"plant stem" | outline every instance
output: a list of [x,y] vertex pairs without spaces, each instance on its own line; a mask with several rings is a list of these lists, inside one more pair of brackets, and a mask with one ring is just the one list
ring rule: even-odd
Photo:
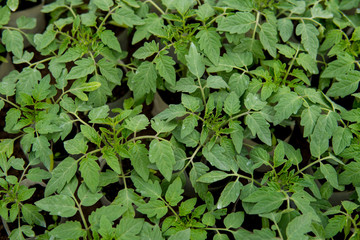
[[145,3],[148,2],[154,6],[163,16],[165,13],[158,5],[151,0],[146,0]]
[[292,59],[288,69],[284,77],[282,82],[283,84],[284,85],[290,72],[292,67],[299,52],[299,47],[298,47],[294,56]]
[[141,136],[135,137],[125,142],[135,141],[134,142],[137,140],[144,139],[155,139],[164,141],[168,141],[165,139],[157,136],[147,135],[145,136]]
[[18,109],[20,109],[20,107],[14,103],[10,101],[9,100],[2,97],[0,97],[0,100],[2,100],[7,103]]
[[331,159],[331,156],[326,156],[328,157],[320,158],[317,160],[309,164],[296,172],[294,175],[295,176],[301,173],[308,168],[316,164],[321,162],[322,161],[327,159]]

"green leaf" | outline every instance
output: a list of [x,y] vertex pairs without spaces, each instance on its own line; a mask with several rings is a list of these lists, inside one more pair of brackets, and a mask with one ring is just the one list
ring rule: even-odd
[[120,44],[114,33],[110,30],[106,30],[100,33],[100,38],[102,42],[110,48],[118,52],[121,52],[121,49]]
[[180,135],[182,139],[186,138],[188,136],[193,132],[194,132],[195,128],[198,124],[198,118],[194,115],[189,115],[183,120],[181,129],[181,133]]
[[141,25],[145,24],[144,20],[143,20],[138,16],[137,16],[131,8],[126,7],[122,7],[117,9],[116,10],[116,11],[111,14],[112,17],[115,22],[121,25],[125,25],[131,27],[131,28],[135,25]]
[[35,202],[35,205],[43,210],[50,212],[51,215],[55,215],[63,217],[71,217],[75,215],[77,211],[77,208],[75,207],[75,203],[69,196],[63,195],[55,195],[53,196],[47,197]]
[[170,104],[169,107],[157,115],[156,114],[156,118],[160,119],[161,120],[167,120],[167,122],[168,122],[178,117],[182,117],[183,116],[187,113],[185,107],[179,104],[180,105],[176,105]]
[[106,162],[116,173],[120,174],[122,173],[121,170],[119,160],[114,149],[112,148],[104,147],[101,152],[102,152],[102,156],[106,161]]
[[321,109],[319,106],[315,105],[311,105],[311,106],[303,110],[301,116],[301,121],[300,123],[304,128],[303,136],[306,137],[310,136],[312,133],[316,123],[321,113]]
[[128,84],[131,90],[135,91],[134,92],[135,101],[142,98],[143,97],[148,93],[152,92],[156,92],[156,83],[157,75],[155,67],[152,63],[146,61],[141,63],[136,72],[130,78]]
[[136,50],[134,54],[132,55],[136,58],[141,59],[146,59],[146,58],[151,56],[155,53],[159,51],[159,43],[157,43],[153,40],[152,42],[145,42],[143,46]]
[[232,201],[234,203],[237,199],[239,197],[241,188],[242,188],[242,184],[238,181],[232,181],[227,184],[222,192],[216,205],[217,209],[221,209],[228,206]]
[[310,145],[310,149],[312,156],[318,158],[328,149],[329,145],[329,140],[325,137],[324,136],[324,130],[317,130],[316,127],[313,133],[310,137],[311,138]]
[[88,148],[83,136],[81,134],[77,134],[74,139],[68,140],[64,142],[64,147],[66,151],[70,154],[85,154]]
[[235,130],[231,133],[230,134],[231,139],[237,152],[240,153],[242,150],[244,136],[243,131],[244,133],[244,130],[240,125],[239,123],[230,121],[232,122],[229,123],[229,128],[233,129]]
[[198,9],[196,11],[197,18],[195,19],[198,19],[202,21],[204,21],[213,16],[214,14],[215,16],[215,12],[213,8],[209,3],[205,3],[198,7]]
[[321,78],[334,78],[340,75],[343,75],[354,69],[354,57],[349,54],[345,53],[344,53],[337,56],[338,59],[329,63],[321,75]]
[[253,14],[246,12],[238,12],[235,14],[227,17],[221,20],[217,29],[219,31],[224,31],[229,32],[232,34],[236,33],[238,34],[242,34],[248,32],[251,28],[252,24],[255,23],[255,18]]
[[300,53],[296,59],[297,63],[303,67],[306,70],[313,74],[318,74],[317,62],[316,61],[310,54],[302,53]]
[[231,116],[239,112],[240,110],[240,101],[238,95],[234,92],[232,91],[227,97],[224,104],[224,110],[227,114]]
[[285,199],[286,201],[286,198],[283,193],[272,190],[265,189],[263,190],[258,190],[250,194],[250,195],[243,199],[243,201],[248,202],[255,203],[255,205],[251,208],[250,213],[253,214],[267,213],[279,208],[282,204]]
[[244,221],[245,214],[243,213],[245,212],[232,212],[226,216],[224,220],[224,224],[227,229],[231,228],[236,229],[240,227]]
[[184,0],[182,1],[175,1],[174,0],[173,5],[180,14],[183,15],[188,11],[190,7],[191,7],[195,4],[195,0]]
[[334,188],[339,189],[338,178],[336,170],[331,166],[333,165],[328,164],[324,164],[320,162],[320,170],[323,175],[324,175],[327,180]]
[[203,154],[206,159],[207,160],[211,163],[210,164],[214,166],[218,169],[225,171],[230,171],[234,161],[230,158],[225,155],[225,149],[219,145],[217,144],[215,144],[210,150],[208,145],[204,148],[203,149]]
[[131,145],[129,150],[131,163],[137,173],[141,176],[143,180],[147,181],[149,176],[149,170],[148,166],[150,163],[148,155],[148,151],[144,144],[133,144],[135,145]]
[[214,170],[201,176],[197,181],[205,183],[211,183],[222,180],[229,176],[229,174],[221,171]]
[[131,240],[139,238],[135,235],[138,235],[141,231],[144,223],[144,219],[139,218],[125,217],[120,220],[120,222],[116,227],[115,234],[117,239]]
[[286,18],[280,18],[282,19],[278,19],[277,23],[279,31],[280,37],[282,38],[283,42],[287,42],[290,38],[292,36],[294,27],[292,22],[290,19]]
[[276,125],[283,121],[284,120],[289,118],[292,114],[296,114],[302,105],[303,102],[301,98],[294,92],[288,92],[290,93],[283,94],[280,99],[278,103],[274,108],[276,112],[275,115],[274,124]]
[[186,94],[182,94],[181,97],[181,102],[184,106],[185,107],[191,111],[191,112],[195,112],[199,111],[202,105],[202,102],[200,98],[191,96]]
[[205,71],[205,67],[204,63],[203,58],[198,52],[195,45],[192,43],[191,43],[188,55],[185,56],[188,66],[190,72],[198,78],[201,78]]
[[166,215],[167,211],[168,213],[168,208],[163,201],[151,199],[150,200],[148,203],[139,205],[137,209],[140,212],[147,215],[148,217],[152,217],[156,216],[157,219],[159,219]]
[[103,195],[100,193],[93,193],[87,188],[85,184],[81,184],[77,191],[77,195],[80,201],[80,205],[85,206],[91,206],[95,204]]
[[339,96],[343,98],[353,93],[358,89],[360,78],[360,72],[358,71],[353,71],[349,70],[346,74],[336,76],[337,82],[333,83],[333,84],[327,92],[326,95],[332,97],[337,97]]
[[149,158],[150,162],[155,163],[162,175],[169,181],[170,181],[172,176],[173,166],[175,163],[175,158],[171,143],[167,141],[163,141],[153,140],[150,144],[149,154]]
[[175,90],[182,92],[186,92],[191,93],[195,92],[198,88],[197,84],[195,84],[194,80],[191,78],[181,78],[180,80],[176,82]]
[[9,8],[7,6],[3,6],[1,7],[0,8],[0,26],[3,25],[9,24],[8,23],[10,19],[11,12]]
[[22,56],[23,52],[24,45],[23,41],[23,37],[20,32],[12,30],[5,29],[2,34],[2,41],[5,45],[8,52],[13,52],[14,55],[19,58]]
[[66,77],[66,79],[70,80],[71,79],[78,79],[86,76],[93,73],[95,70],[95,64],[93,60],[89,57],[90,58],[83,58],[79,60],[75,61],[75,63],[77,66],[71,68],[70,72],[69,73]]
[[162,191],[161,187],[158,181],[156,180],[152,181],[152,180],[145,181],[137,176],[135,175],[131,175],[131,179],[135,186],[138,192],[144,197],[148,197],[156,199],[160,197],[161,197]]
[[224,3],[231,8],[242,11],[251,11],[253,8],[253,1],[251,0],[245,0],[241,1],[233,0],[224,0],[223,3]]
[[18,28],[23,29],[31,29],[35,28],[36,24],[36,18],[29,17],[25,16],[20,16],[20,17],[16,19],[16,23],[18,27]]
[[242,96],[245,91],[248,87],[250,78],[246,75],[237,73],[235,73],[231,75],[231,76],[228,83],[231,90],[236,92],[236,94],[240,97]]
[[258,95],[258,94],[249,93],[246,97],[244,101],[244,104],[247,109],[250,110],[252,109],[258,111],[262,109],[266,106],[267,102],[261,101],[261,100]]
[[307,23],[301,23],[297,25],[296,30],[296,35],[301,35],[301,42],[303,45],[305,49],[312,57],[312,58],[316,58],[317,52],[318,52],[319,42],[317,36],[319,33],[317,29],[314,25]]
[[151,13],[147,15],[143,25],[140,25],[136,26],[136,32],[135,32],[133,37],[132,42],[133,45],[144,39],[144,38],[149,39],[149,38],[155,31],[159,32],[159,28],[161,32],[162,26],[164,26],[163,19],[164,18],[159,18],[157,14],[153,13]]
[[60,192],[67,182],[68,184],[75,174],[77,170],[77,161],[70,157],[66,157],[52,172],[52,176],[48,183],[47,184],[45,191],[45,196],[49,196],[50,195],[56,191]]
[[43,215],[39,213],[40,209],[37,207],[33,205],[29,204],[23,204],[21,208],[21,210],[23,217],[27,223],[31,225],[35,224],[44,227],[46,227],[45,219],[44,219]]
[[333,134],[332,143],[333,149],[335,154],[338,155],[347,147],[349,146],[353,137],[351,132],[349,128],[344,128],[339,126],[334,132]]
[[125,128],[126,128],[134,132],[137,132],[146,129],[146,128],[149,124],[149,120],[148,119],[144,114],[139,114],[141,115],[138,115],[128,119],[126,119],[125,124]]
[[53,27],[51,27],[42,34],[35,34],[34,38],[34,42],[37,49],[40,50],[41,50],[49,46],[54,40],[56,36],[56,31],[53,30]]
[[188,215],[193,212],[194,209],[197,201],[197,198],[191,198],[184,201],[180,204],[179,210],[179,214],[180,216],[184,216]]
[[101,142],[101,138],[97,131],[93,128],[87,125],[80,125],[81,133],[89,140],[93,143],[99,146],[100,146]]
[[86,235],[86,231],[83,229],[82,228],[81,223],[77,221],[68,221],[59,225],[49,232],[49,234],[50,236],[62,239],[77,239]]
[[165,81],[171,85],[171,86],[175,86],[176,82],[176,74],[175,69],[173,65],[175,65],[175,61],[169,56],[165,55],[161,53],[155,60],[156,65],[156,69],[159,73],[160,76],[165,79]]
[[271,144],[271,133],[269,128],[270,124],[265,120],[264,116],[260,113],[256,112],[248,115],[245,118],[245,122],[251,131],[253,135],[257,135],[261,141],[270,146]]
[[45,167],[48,169],[50,169],[50,158],[53,154],[50,148],[50,144],[47,138],[46,137],[41,135],[41,136],[35,138],[34,142],[33,143],[32,149],[35,153],[35,157],[40,159],[41,162],[44,163]]
[[171,205],[169,206],[175,206],[184,198],[180,195],[185,191],[182,188],[182,182],[180,178],[178,177],[170,184],[166,192],[165,197],[166,201]]
[[311,217],[308,215],[302,215],[295,217],[288,225],[286,229],[286,234],[289,240],[304,240],[308,239],[308,236],[305,236],[306,233],[311,231]]
[[94,108],[90,111],[88,117],[89,115],[90,121],[91,119],[90,123],[95,122],[99,119],[103,119],[107,117],[108,115],[109,110],[110,110],[108,105],[105,105],[100,107]]
[[[104,59],[101,59],[97,64],[99,67],[101,73],[106,79],[112,83],[119,85],[121,84],[121,80],[123,76],[123,72],[112,63],[109,62]],[[100,79],[97,76],[96,80]]]
[[281,44],[276,44],[276,48],[280,51],[278,52],[288,58],[292,59],[296,52],[294,48],[287,46],[289,45]]
[[98,158],[94,156],[90,156],[81,160],[79,170],[83,179],[86,184],[86,185],[91,191],[91,192],[95,193],[99,183],[100,173],[99,175],[100,168],[97,162],[96,161]]
[[190,237],[191,233],[190,228],[183,230],[176,233],[174,235],[170,236],[169,240],[190,240]]
[[336,215],[332,218],[331,218],[325,228],[325,233],[326,233],[325,237],[328,238],[330,238],[334,236],[338,233],[342,231],[346,223],[347,219],[348,218],[344,215]]
[[212,62],[212,63],[216,64],[219,62],[220,52],[220,48],[222,47],[220,35],[215,31],[217,30],[213,28],[209,28],[207,29],[201,30],[197,33],[196,37],[197,39],[198,37],[199,41],[200,48]]
[[261,29],[259,34],[260,40],[265,49],[268,50],[269,54],[273,57],[275,58],[276,56],[276,44],[278,40],[276,35],[277,31],[276,26],[272,25],[269,23],[264,23],[263,25],[262,23]]
[[222,77],[218,76],[212,76],[212,75],[208,77],[206,83],[206,87],[211,88],[218,89],[225,88],[229,88],[229,87],[225,81],[224,81]]

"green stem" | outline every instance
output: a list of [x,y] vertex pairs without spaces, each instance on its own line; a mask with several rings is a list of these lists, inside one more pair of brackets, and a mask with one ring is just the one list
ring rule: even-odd
[[283,85],[284,85],[290,72],[292,67],[299,52],[299,47],[298,47],[294,56],[291,61],[290,65],[283,79],[283,83],[282,81]]
[[261,15],[259,11],[258,10],[256,18],[255,27],[253,33],[252,38],[254,41],[255,38],[257,27],[259,24],[260,17]]
[[309,164],[296,172],[294,175],[295,176],[301,173],[308,168],[316,164],[321,162],[322,161],[327,159],[331,159],[331,156],[326,156],[328,157],[320,158],[317,160]]
[[111,9],[104,18],[100,25],[99,25],[98,29],[101,30],[102,26],[104,25],[106,21],[115,10],[121,7],[121,5],[117,5],[117,6]]
[[151,0],[146,0],[145,3],[148,2],[154,6],[161,14],[162,15],[166,14],[165,13],[158,5]]
[[0,100],[2,100],[7,103],[18,109],[20,109],[20,107],[14,103],[2,97],[0,97]]
[[155,139],[164,141],[168,141],[165,139],[157,136],[147,135],[145,136],[141,136],[135,137],[127,141],[126,140],[126,144],[128,142],[134,141],[133,142],[137,140],[146,139]]
[[193,159],[194,159],[196,155],[202,147],[202,145],[199,145],[194,152],[187,163],[186,164],[178,173],[178,175],[181,175],[188,166],[193,163]]

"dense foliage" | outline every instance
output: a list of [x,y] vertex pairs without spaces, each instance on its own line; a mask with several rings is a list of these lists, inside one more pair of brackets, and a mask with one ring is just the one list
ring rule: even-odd
[[[359,216],[360,194],[360,94],[358,90],[360,78],[360,29],[359,0],[145,0],[57,0],[43,6],[42,12],[46,14],[47,23],[45,31],[31,34],[25,31],[36,26],[36,19],[23,16],[16,19],[16,27],[8,24],[19,6],[19,0],[1,1],[0,16],[2,62],[9,56],[16,68],[0,80],[1,137],[0,150],[0,215],[11,240],[32,237],[39,239],[159,239],[183,240],[212,239],[360,239]],[[152,116],[149,110],[160,96],[158,91],[176,99],[167,108]],[[25,38],[33,47],[24,47]],[[125,90],[125,94],[117,94],[119,89]],[[114,108],[111,102],[122,103]]]

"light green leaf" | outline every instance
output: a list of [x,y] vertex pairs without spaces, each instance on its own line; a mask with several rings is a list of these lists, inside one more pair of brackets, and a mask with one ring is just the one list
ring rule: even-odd
[[75,174],[77,170],[77,161],[70,157],[68,157],[61,161],[60,163],[52,172],[52,176],[48,183],[47,184],[45,191],[45,196],[49,196],[50,195],[56,191],[60,192],[67,182],[68,184]]
[[310,149],[312,156],[318,158],[328,149],[329,145],[329,139],[325,137],[327,133],[325,131],[327,130],[320,130],[320,129],[315,127],[315,129],[313,133],[310,137],[311,138],[310,145]]
[[104,11],[109,11],[110,7],[112,7],[114,3],[113,4],[113,0],[95,0],[93,1],[95,5],[99,8]]
[[135,99],[135,100],[140,99],[146,95],[148,93],[152,92],[156,92],[156,83],[157,75],[155,67],[152,63],[146,61],[141,63],[136,72],[130,78],[128,84],[130,88],[130,89],[134,91]]
[[77,211],[77,208],[75,207],[75,203],[69,196],[63,195],[55,195],[53,196],[47,197],[35,202],[35,205],[43,210],[50,212],[51,215],[55,215],[63,217],[71,217],[75,215]]
[[306,233],[311,231],[311,219],[310,215],[301,215],[296,217],[295,217],[288,225],[286,229],[286,234],[288,238],[288,240],[307,240],[309,236],[305,236]]
[[43,215],[39,213],[40,209],[37,207],[31,204],[23,204],[21,208],[21,210],[23,217],[27,223],[31,225],[35,224],[44,227],[46,227],[45,219],[44,219]]
[[147,181],[149,176],[149,170],[148,166],[150,163],[148,155],[148,151],[144,144],[135,144],[130,146],[129,150],[131,163],[137,173],[141,176],[143,180]]
[[255,22],[255,18],[253,14],[246,12],[238,12],[235,14],[227,17],[220,21],[219,25],[217,29],[219,31],[224,31],[229,32],[232,34],[236,33],[238,34],[242,34],[248,32],[251,28],[252,24],[256,23]]
[[166,192],[165,197],[166,201],[172,206],[176,206],[183,198],[181,195],[184,191],[184,189],[182,187],[182,182],[180,178],[178,176],[169,186]]
[[77,66],[71,68],[70,72],[69,73],[66,77],[66,79],[70,80],[71,79],[78,79],[86,76],[93,73],[95,70],[95,65],[94,61],[90,58],[82,58],[82,59],[75,61],[75,63]]
[[240,227],[244,221],[245,214],[243,213],[245,212],[232,212],[226,216],[224,220],[224,224],[227,229],[232,228],[236,229]]
[[339,189],[338,178],[336,170],[331,166],[333,165],[328,164],[324,164],[320,162],[320,170],[323,175],[324,175],[327,180],[334,188]]
[[[198,86],[194,81],[192,78],[181,78],[180,80],[176,82],[175,90],[182,92],[186,92],[191,93],[195,92],[198,88]],[[1,87],[0,89],[1,91]]]
[[68,221],[66,222],[61,224],[56,227],[49,232],[49,235],[60,239],[77,239],[86,235],[86,231],[83,229],[82,228],[81,223],[77,221]]
[[[121,49],[120,44],[114,33],[110,30],[106,30],[100,33],[100,38],[103,43],[112,49],[114,49],[116,51],[121,52]],[[113,0],[109,0],[111,1]]]
[[[112,17],[115,22],[121,25],[125,25],[131,27],[131,28],[135,25],[141,25],[145,24],[144,20],[143,20],[137,15],[134,12],[131,8],[126,7],[122,7],[117,9],[116,10],[116,11],[111,14]],[[102,0],[98,0],[100,1]]]
[[240,101],[238,95],[234,92],[232,91],[227,97],[224,104],[224,110],[227,114],[231,116],[239,112],[240,110]]
[[205,183],[211,183],[222,180],[229,176],[229,174],[221,171],[214,170],[201,176],[197,181]]
[[161,197],[162,191],[161,187],[158,181],[156,180],[152,181],[152,180],[145,181],[137,176],[135,175],[131,175],[131,179],[135,186],[137,191],[144,197],[148,197],[156,199],[160,197]]
[[326,238],[330,238],[334,236],[338,233],[342,231],[346,223],[347,219],[348,218],[344,215],[335,215],[334,217],[329,220],[327,226],[326,224],[325,231],[326,235],[325,236]]
[[8,23],[10,19],[11,12],[9,8],[6,6],[2,6],[4,7],[0,7],[0,26],[3,25],[9,24]]
[[185,107],[179,104],[180,105],[176,105],[170,104],[169,107],[157,115],[156,114],[156,118],[160,119],[161,120],[167,120],[167,122],[168,122],[178,117],[182,117],[183,116],[187,113]]
[[245,122],[250,129],[253,135],[257,135],[261,141],[270,146],[271,144],[271,133],[269,128],[270,124],[265,120],[264,116],[260,113],[256,112],[257,113],[250,114],[245,117]]
[[147,215],[150,218],[156,216],[157,219],[159,219],[166,215],[167,211],[168,213],[168,208],[163,201],[151,199],[150,200],[148,203],[139,205],[137,209],[140,212]]
[[217,30],[213,28],[209,28],[207,29],[201,30],[197,33],[196,37],[197,39],[198,37],[199,41],[200,48],[213,63],[216,64],[218,63],[220,55],[220,49],[222,45],[220,39],[221,41],[221,39],[220,35],[215,31]]
[[99,146],[100,146],[101,140],[101,138],[97,131],[93,128],[87,125],[80,125],[81,133],[89,140],[93,143]]
[[319,42],[317,36],[319,33],[316,27],[313,25],[309,23],[301,23],[297,25],[296,30],[296,35],[301,35],[301,42],[303,45],[305,49],[312,57],[312,58],[316,58],[317,53],[319,45]]
[[135,235],[138,235],[141,231],[144,223],[144,219],[139,218],[125,217],[120,220],[120,222],[116,227],[115,234],[117,239],[129,240],[133,240],[139,238]]
[[212,75],[207,78],[206,85],[205,87],[212,88],[216,89],[229,88],[229,87],[225,81],[224,81],[222,77],[218,76],[212,76]]
[[84,183],[82,184],[81,184],[77,191],[77,195],[80,201],[80,205],[85,206],[91,206],[95,204],[103,195],[100,193],[92,193]]
[[245,107],[249,110],[253,109],[254,110],[258,111],[262,109],[266,106],[267,102],[261,101],[261,100],[258,95],[259,94],[249,93],[246,97],[244,101]]
[[43,162],[46,168],[49,169],[50,169],[50,158],[53,154],[50,148],[50,144],[48,140],[45,136],[41,135],[41,136],[36,137],[33,143],[32,149],[35,153],[36,158],[39,158],[41,162]]
[[171,236],[170,236],[169,240],[190,240],[191,233],[190,228],[183,230],[178,232]]
[[230,158],[225,155],[225,149],[219,145],[217,144],[215,144],[210,150],[208,145],[204,148],[203,149],[203,154],[206,159],[207,160],[211,163],[210,164],[214,166],[218,169],[225,171],[230,171],[233,159]]
[[16,19],[16,23],[18,27],[18,28],[23,29],[31,29],[35,28],[36,24],[36,18],[29,17],[25,16],[20,16],[20,17]]
[[97,188],[99,184],[100,172],[99,174],[100,168],[100,167],[97,162],[96,162],[98,158],[94,156],[90,156],[81,160],[79,170],[83,179],[86,184],[86,185],[91,191],[91,192],[95,193]]
[[74,139],[68,140],[64,142],[64,147],[66,151],[70,154],[85,154],[88,148],[83,136],[81,134],[77,134]]
[[185,107],[190,110],[190,111],[195,112],[199,111],[202,105],[202,102],[200,98],[191,96],[186,94],[182,94],[181,97],[181,101],[184,106]]
[[274,191],[275,190],[262,189],[264,190],[258,190],[250,194],[250,195],[243,199],[243,201],[252,203],[256,204],[250,209],[250,213],[253,214],[267,213],[279,208],[283,202],[286,198],[283,193]]
[[203,60],[203,58],[198,52],[195,45],[192,43],[191,43],[188,55],[185,56],[188,66],[190,72],[196,76],[197,78],[201,78],[205,71],[205,66]]
[[12,30],[6,29],[5,29],[2,34],[2,41],[5,45],[8,52],[13,52],[13,54],[20,59],[23,53],[24,44],[23,41],[23,37],[20,32]]
[[155,59],[156,67],[157,71],[158,71],[160,76],[165,79],[165,81],[171,85],[171,86],[175,86],[176,80],[176,74],[175,69],[173,65],[175,65],[175,61],[169,56],[162,54],[161,54]]
[[159,43],[157,43],[153,40],[152,42],[145,42],[143,46],[136,50],[134,54],[132,55],[136,58],[141,59],[145,59],[150,56],[151,56],[155,53],[159,51]]
[[214,14],[215,16],[215,11],[212,6],[208,3],[205,3],[198,7],[198,9],[196,11],[196,15],[197,15],[196,19],[198,19],[202,21],[204,21],[213,16]]
[[110,110],[108,105],[105,105],[100,107],[94,108],[89,112],[89,115],[88,115],[91,121],[90,121],[91,123],[97,120],[98,119],[103,119],[107,117],[108,115],[109,110]]
[[198,118],[194,115],[189,115],[183,120],[181,130],[181,134],[180,134],[182,139],[186,138],[188,136],[193,132],[194,132],[195,128],[198,124]]
[[293,33],[293,28],[294,28],[293,24],[291,20],[287,18],[280,18],[282,19],[278,19],[277,23],[279,31],[279,33],[283,41],[283,42],[287,42],[289,40]]
[[306,70],[313,74],[318,74],[317,62],[316,61],[310,54],[302,53],[300,53],[296,59],[297,63],[303,67]]
[[116,173],[120,174],[122,173],[121,170],[119,160],[114,149],[115,148],[104,147],[101,152],[102,152],[103,155],[102,156],[106,161],[106,162]]
[[242,96],[245,91],[248,87],[250,79],[249,78],[247,75],[236,73],[235,73],[231,75],[231,76],[228,83],[231,90],[236,92],[236,94],[240,97]]
[[303,110],[301,116],[301,121],[300,123],[304,128],[303,136],[306,137],[310,136],[312,133],[316,123],[321,113],[321,109],[319,106],[315,105],[311,105],[311,106]]
[[337,55],[338,59],[333,61],[329,63],[321,75],[321,78],[332,78],[336,77],[340,75],[343,75],[354,69],[354,57],[347,53],[342,53],[344,54]]
[[335,154],[338,155],[347,147],[349,146],[353,137],[351,132],[349,128],[344,128],[339,126],[334,132],[333,134],[332,143],[333,149]]
[[331,18],[333,17],[333,13],[332,15],[331,11],[327,10],[323,10],[322,5],[320,4],[315,4],[311,9],[312,18],[321,18],[326,19]]
[[146,129],[146,128],[149,124],[149,120],[148,119],[144,114],[139,114],[141,115],[138,115],[128,119],[126,119],[125,124],[125,128],[126,128],[134,132],[138,132],[138,131]]
[[333,83],[333,84],[327,92],[326,95],[332,97],[337,97],[339,96],[343,98],[353,93],[358,89],[360,78],[360,72],[358,71],[350,70],[345,74],[339,75],[339,74],[336,76],[337,82]]
[[275,115],[274,124],[276,125],[283,121],[284,120],[289,118],[292,114],[296,114],[302,105],[303,102],[301,98],[294,92],[288,92],[290,93],[283,94],[280,99],[278,103],[274,108],[276,112]]
[[238,181],[232,181],[227,184],[222,192],[216,205],[217,209],[221,209],[228,206],[232,201],[234,203],[237,199],[239,197],[241,188],[242,188],[242,184]]
[[265,49],[268,50],[269,54],[273,57],[275,58],[276,56],[276,44],[278,40],[276,35],[277,31],[276,26],[272,25],[269,23],[264,23],[263,25],[262,23],[261,29],[259,34],[260,40]]
[[171,143],[167,141],[163,141],[153,140],[150,144],[149,154],[149,158],[150,162],[155,163],[162,175],[169,181],[171,180],[172,173],[173,169],[173,165],[175,164],[175,158]]
[[243,143],[244,133],[243,135],[244,130],[240,125],[239,123],[231,121],[229,124],[229,128],[233,129],[235,130],[231,133],[230,134],[231,139],[238,154],[239,153],[240,153],[242,149]]

